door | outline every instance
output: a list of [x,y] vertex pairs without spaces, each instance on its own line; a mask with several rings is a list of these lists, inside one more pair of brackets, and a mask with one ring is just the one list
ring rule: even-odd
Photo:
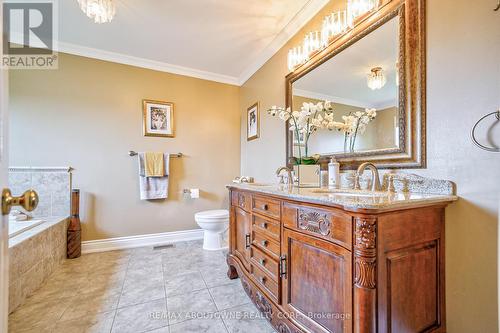
[[234,245],[233,252],[235,256],[239,258],[242,262],[244,266],[247,271],[249,270],[250,250],[251,240],[250,228],[251,224],[251,214],[247,212],[240,208],[232,206],[233,214],[231,221],[232,233],[232,237],[234,240]]
[[282,252],[286,265],[282,265],[282,295],[284,310],[312,332],[330,332],[341,333],[352,332],[352,272],[351,253],[347,250],[330,242],[296,232],[285,228],[283,232]]
[[[0,223],[0,312],[0,332],[7,332],[8,316],[8,217],[2,215]],[[7,99],[8,95],[7,86],[7,71],[0,67],[0,189],[7,187],[7,165],[8,167],[7,135],[6,131],[8,122],[7,109]],[[2,21],[3,15],[2,10],[3,6],[0,6],[0,22]],[[3,24],[0,24],[0,36],[3,36]],[[3,43],[0,43],[0,54],[3,55]]]

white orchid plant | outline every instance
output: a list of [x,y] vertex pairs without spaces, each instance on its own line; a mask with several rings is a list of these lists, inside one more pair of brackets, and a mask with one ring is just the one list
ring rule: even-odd
[[354,152],[355,148],[356,139],[359,134],[364,134],[366,130],[368,124],[375,119],[377,114],[376,109],[365,109],[365,111],[360,111],[342,117],[344,122],[342,127],[338,129],[344,132],[344,152]]
[[288,123],[296,138],[304,137],[304,156],[300,145],[298,151],[299,156],[295,158],[295,164],[315,164],[319,159],[320,155],[308,156],[308,144],[310,136],[315,132],[320,129],[336,130],[344,132],[344,149],[347,153],[347,147],[349,142],[349,150],[353,152],[357,135],[365,132],[367,126],[376,116],[376,109],[367,109],[363,112],[358,112],[342,117],[343,122],[334,121],[334,109],[332,103],[328,101],[315,103],[303,103],[300,111],[292,111],[290,107],[286,108],[273,106],[267,112],[273,116],[277,116],[282,120]]

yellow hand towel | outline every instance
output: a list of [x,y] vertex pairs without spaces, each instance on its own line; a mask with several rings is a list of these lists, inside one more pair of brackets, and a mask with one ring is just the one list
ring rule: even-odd
[[160,152],[145,152],[145,162],[144,160],[145,168],[145,177],[165,177],[164,158],[164,154]]

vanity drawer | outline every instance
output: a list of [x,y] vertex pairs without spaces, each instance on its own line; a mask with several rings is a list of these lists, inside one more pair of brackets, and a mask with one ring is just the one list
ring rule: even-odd
[[312,206],[300,205],[300,206],[289,203],[283,203],[283,225],[287,228],[296,230],[306,234],[332,241],[340,245],[351,251],[352,243],[352,217],[342,211],[335,209],[322,209]]
[[266,290],[270,295],[271,296],[277,300],[278,300],[279,290],[278,283],[269,276],[262,270],[257,266],[252,264],[251,267],[251,273],[253,277],[254,277],[257,284],[260,288]]
[[278,281],[279,270],[279,266],[278,262],[273,259],[255,246],[251,246],[251,255],[252,265],[256,266],[270,276],[274,281]]
[[261,250],[268,255],[278,260],[280,253],[280,247],[279,243],[274,240],[270,237],[265,234],[257,232],[256,230],[252,230],[253,237],[252,238],[252,244]]
[[231,201],[232,205],[240,208],[248,212],[250,212],[251,202],[251,195],[245,192],[235,191],[233,191],[231,195],[232,196]]
[[258,196],[253,196],[252,205],[252,211],[269,217],[279,220],[281,216],[281,205],[279,200],[275,200]]
[[280,238],[280,223],[276,221],[258,216],[254,215],[253,216],[253,229],[256,230],[261,233],[265,234],[279,242]]

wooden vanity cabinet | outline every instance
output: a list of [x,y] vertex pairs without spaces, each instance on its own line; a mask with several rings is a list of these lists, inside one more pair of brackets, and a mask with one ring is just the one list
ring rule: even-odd
[[279,333],[311,332],[360,333],[390,332],[399,333],[426,332],[445,332],[444,255],[444,209],[448,202],[395,209],[346,211],[342,208],[292,200],[288,198],[231,188],[231,216],[228,261],[230,278],[240,277],[244,289],[261,312],[267,317]]
[[282,283],[283,301],[281,305],[284,311],[289,314],[312,332],[352,332],[352,320],[337,320],[342,316],[351,314],[352,306],[351,270],[352,257],[350,251],[332,243],[293,230],[283,229],[283,254],[288,260],[288,266],[284,272]]
[[233,254],[240,259],[242,263],[248,271],[249,267],[250,256],[251,234],[251,215],[247,212],[242,209],[234,206],[231,210],[232,212],[230,221],[232,221],[230,227],[231,233],[230,238],[234,240],[234,245]]

